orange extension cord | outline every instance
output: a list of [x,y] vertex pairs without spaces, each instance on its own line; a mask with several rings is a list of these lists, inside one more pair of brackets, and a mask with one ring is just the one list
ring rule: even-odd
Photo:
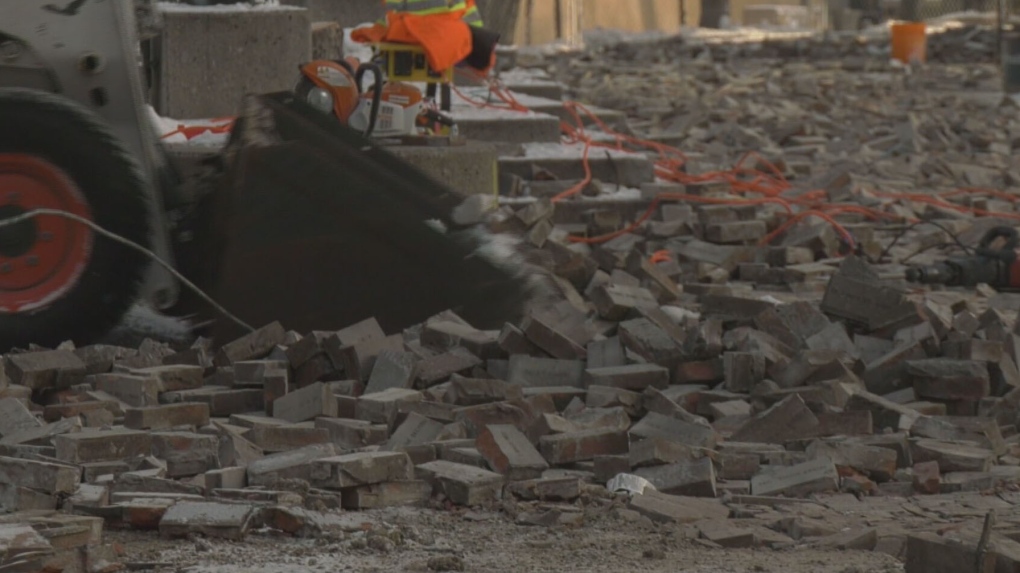
[[[647,211],[632,224],[616,232],[594,237],[569,237],[575,243],[600,244],[634,231],[650,219],[661,203],[671,201],[740,206],[774,204],[783,208],[787,220],[760,241],[758,245],[767,245],[805,219],[818,218],[830,224],[852,251],[856,245],[854,237],[835,217],[846,214],[857,214],[872,220],[884,219],[902,221],[902,216],[859,205],[827,202],[825,190],[813,190],[794,197],[782,197],[793,188],[776,166],[755,152],[746,153],[731,170],[689,175],[683,169],[687,159],[683,152],[671,146],[623,134],[611,129],[580,102],[566,101],[564,105],[574,123],[560,122],[565,144],[583,143],[584,180],[551,199],[555,203],[561,202],[581,192],[593,179],[588,155],[593,147],[630,151],[656,153],[655,174],[661,180],[687,185],[713,183],[725,183],[735,193],[746,196],[741,199],[712,198],[682,193],[661,193],[653,199]],[[872,192],[876,198],[925,204],[979,216],[996,216],[1020,221],[1020,214],[991,212],[949,202],[948,198],[970,194],[981,194],[1016,203],[1020,197],[997,190],[966,188],[937,194]],[[460,97],[475,107],[509,110],[525,113],[530,111],[496,80],[488,78],[469,70],[457,71],[488,82],[490,92],[502,105],[479,101],[454,88]],[[586,118],[604,134],[612,138],[612,143],[597,141],[587,131],[582,116]],[[657,259],[662,260],[665,254],[658,254]]]

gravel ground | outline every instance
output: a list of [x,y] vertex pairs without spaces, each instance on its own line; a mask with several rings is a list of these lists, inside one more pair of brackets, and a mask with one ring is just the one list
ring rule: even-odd
[[893,557],[876,552],[750,549],[723,549],[708,547],[690,539],[688,527],[673,525],[657,525],[623,508],[584,508],[584,525],[551,528],[517,525],[503,513],[469,511],[451,512],[426,509],[406,509],[362,513],[365,531],[328,533],[315,539],[294,539],[263,530],[253,534],[242,544],[201,538],[172,541],[137,532],[109,532],[109,540],[125,546],[124,562],[134,569],[142,563],[161,564],[148,570],[154,573],[314,573],[348,571],[369,572],[416,571],[552,572],[737,573],[749,572],[800,573],[897,573],[904,569]]

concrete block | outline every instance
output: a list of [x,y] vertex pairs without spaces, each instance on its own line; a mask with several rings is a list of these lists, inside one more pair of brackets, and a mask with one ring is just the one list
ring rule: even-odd
[[363,420],[320,418],[315,421],[315,427],[326,429],[329,434],[331,442],[342,450],[351,450],[373,445],[384,444],[389,436],[389,430],[387,424],[377,424]]
[[393,388],[380,392],[361,396],[356,405],[356,417],[361,420],[391,426],[395,423],[398,412],[398,408],[401,403],[422,401],[424,397],[422,393],[414,390],[398,388]]
[[334,444],[316,444],[299,449],[270,455],[249,464],[247,468],[249,486],[269,486],[281,480],[288,479],[299,479],[310,480],[311,462],[323,458],[335,456],[339,452]]
[[152,455],[166,462],[166,476],[173,478],[185,477],[198,475],[219,467],[219,436],[186,432],[155,432],[151,435],[152,443]]
[[631,499],[627,507],[641,514],[656,522],[663,523],[691,523],[707,519],[725,519],[729,517],[730,509],[718,501],[699,498],[670,495],[654,491],[647,491],[642,495],[635,495]]
[[415,473],[419,478],[431,483],[435,492],[443,493],[453,503],[464,506],[472,506],[495,502],[501,499],[504,477],[500,474],[475,467],[443,460],[437,460],[416,466]]
[[463,195],[492,195],[497,193],[498,186],[496,165],[499,160],[499,153],[496,145],[484,142],[470,141],[466,145],[444,146],[390,146],[385,149],[434,180],[441,182],[451,189]]
[[519,481],[541,477],[543,471],[549,467],[546,461],[523,433],[513,426],[503,425],[492,425],[487,427],[481,432],[476,440],[476,447],[492,469],[506,476],[509,481]]
[[277,453],[302,448],[310,445],[331,443],[329,432],[325,429],[302,424],[302,425],[262,426],[253,428],[244,434],[244,437],[266,452]]
[[657,466],[638,469],[633,473],[648,480],[662,493],[698,497],[716,497],[716,476],[712,460],[708,457],[692,461],[683,461],[668,465]]
[[523,113],[503,110],[481,109],[459,106],[455,106],[449,114],[457,125],[460,135],[472,141],[520,144],[535,142],[558,142],[561,136],[560,119],[553,115],[542,113]]
[[[565,146],[560,143],[533,143],[524,145],[524,154],[520,156],[505,155],[499,158],[499,172],[501,176],[513,175],[526,180],[531,180],[535,167],[549,171],[561,180],[582,180],[585,176],[583,160],[583,146]],[[645,155],[612,150],[608,156],[600,151],[589,155],[589,164],[594,178],[613,184],[636,188],[654,180],[654,167]]]
[[312,58],[316,60],[322,59],[333,60],[341,58],[343,53],[344,31],[342,26],[336,22],[313,22],[312,27]]
[[334,417],[338,416],[337,402],[329,386],[320,382],[317,382],[309,386],[289,393],[273,401],[273,417],[293,423],[299,423],[321,417]]
[[341,2],[334,0],[283,0],[279,3],[284,5],[305,8],[313,22],[335,22],[345,28],[351,28],[358,27],[363,24],[370,24],[385,15],[385,10],[377,0],[345,0]]
[[403,506],[422,506],[426,504],[432,495],[432,487],[429,482],[418,480],[408,480],[374,484],[348,488],[342,491],[342,508],[350,510],[364,510]]
[[6,372],[12,384],[28,387],[33,390],[54,389],[66,388],[81,382],[86,373],[85,363],[71,351],[63,350],[53,350],[51,351],[31,352],[7,355],[6,360]]
[[402,388],[407,389],[412,387],[417,371],[419,359],[413,353],[390,350],[383,350],[377,357],[364,392],[370,394],[394,388]]
[[407,454],[403,452],[362,452],[320,459],[312,462],[311,476],[313,485],[317,487],[337,489],[395,481],[411,480],[413,476],[413,467]]
[[0,438],[5,438],[23,432],[23,431],[41,427],[44,423],[31,413],[23,402],[15,398],[5,398],[0,401]]
[[382,449],[389,451],[398,451],[432,442],[436,440],[442,432],[444,427],[443,423],[428,418],[418,413],[411,413],[394,432]]
[[830,492],[838,490],[839,484],[839,477],[835,464],[827,458],[821,458],[792,466],[779,467],[760,473],[752,478],[751,482],[752,494],[756,496],[786,495],[792,497],[805,496],[813,493]]
[[151,449],[151,435],[145,432],[123,429],[112,430],[88,430],[76,433],[59,435],[55,437],[56,456],[60,461],[79,464],[88,462],[111,461],[148,456]]
[[80,473],[76,468],[65,465],[5,457],[0,457],[0,483],[10,486],[31,488],[51,494],[72,494],[78,489],[80,478]]
[[183,403],[177,404],[147,407],[143,408],[130,408],[125,410],[124,424],[126,428],[138,430],[158,430],[186,426],[192,426],[198,428],[208,425],[210,418],[209,405],[201,403]]
[[589,460],[599,455],[616,455],[628,453],[629,449],[627,432],[615,429],[596,429],[559,434],[540,438],[539,447],[543,456],[549,463],[554,465]]
[[267,93],[292,89],[298,74],[297,66],[312,59],[312,21],[307,10],[298,8],[253,9],[235,12],[179,5],[165,11],[165,25],[161,38],[163,54],[159,91],[155,108],[164,116],[184,119],[195,118],[211,118],[235,115],[244,95],[250,93]]
[[254,508],[250,505],[207,502],[180,502],[169,508],[160,521],[159,528],[161,536],[169,538],[185,537],[197,533],[207,536],[239,541],[243,540],[250,526]]

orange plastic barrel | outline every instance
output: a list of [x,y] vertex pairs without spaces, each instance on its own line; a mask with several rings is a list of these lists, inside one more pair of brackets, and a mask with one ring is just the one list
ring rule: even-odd
[[916,63],[924,63],[926,59],[927,37],[925,23],[910,22],[912,23],[903,23],[893,24],[891,28],[891,36],[892,58],[907,64]]

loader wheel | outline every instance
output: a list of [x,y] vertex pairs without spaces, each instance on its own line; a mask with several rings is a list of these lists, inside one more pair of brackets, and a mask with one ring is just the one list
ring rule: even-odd
[[[38,208],[57,209],[82,217],[113,233],[146,247],[149,243],[148,199],[141,169],[99,118],[82,106],[53,95],[31,90],[0,90],[0,223]],[[0,228],[0,352],[34,343],[50,347],[69,339],[80,345],[96,339],[116,325],[137,296],[149,261],[136,251],[93,232],[87,225],[59,216],[41,215]]]

